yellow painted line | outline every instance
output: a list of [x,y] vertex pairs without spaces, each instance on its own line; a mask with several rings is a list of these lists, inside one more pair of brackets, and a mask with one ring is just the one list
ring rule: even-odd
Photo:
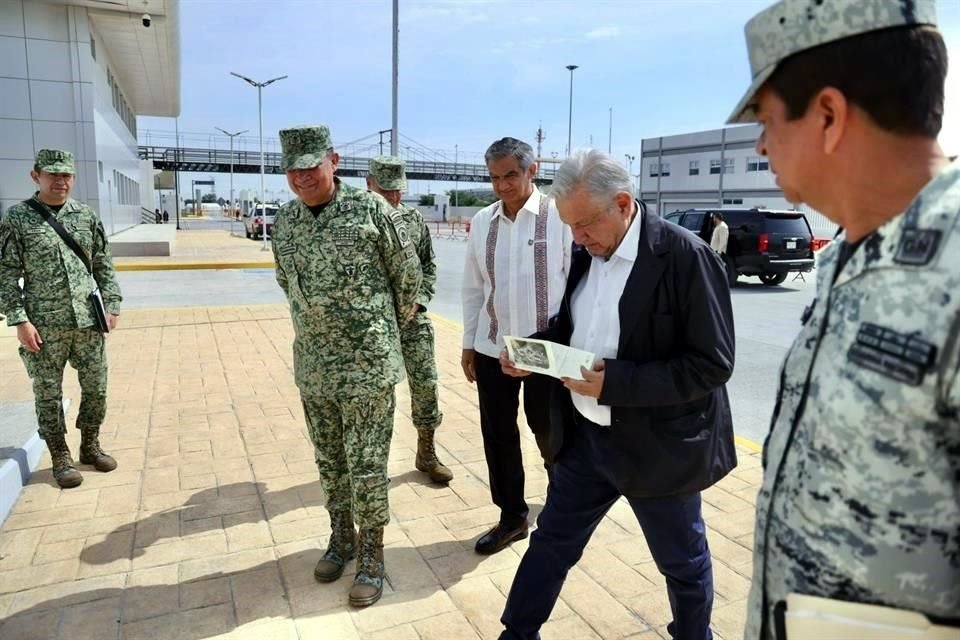
[[734,436],[736,444],[753,452],[759,453],[762,452],[762,445],[755,442],[742,436],[736,435]]
[[[735,442],[740,446],[753,452],[762,452],[762,445],[755,442],[742,436],[734,435]],[[435,320],[439,322],[458,329],[463,329],[463,325],[460,323],[440,315],[432,312],[428,312],[428,315]]]
[[434,320],[441,323],[456,329],[462,330],[464,326],[460,323],[440,315],[432,312],[428,312],[428,315]]
[[172,263],[122,263],[113,265],[116,271],[159,271],[182,270],[213,270],[236,269],[273,269],[276,265],[271,261],[255,261],[253,262],[206,262]]

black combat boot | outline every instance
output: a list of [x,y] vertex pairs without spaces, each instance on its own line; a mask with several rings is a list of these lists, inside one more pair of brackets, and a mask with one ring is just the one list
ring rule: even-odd
[[359,552],[355,579],[349,593],[349,605],[356,607],[364,607],[372,605],[380,599],[383,589],[383,581],[385,576],[383,546],[383,528],[375,529],[361,529],[359,539]]
[[46,437],[46,443],[52,459],[53,475],[58,485],[62,488],[72,488],[80,485],[84,479],[81,474],[74,466],[73,461],[63,433]]
[[415,465],[416,469],[429,475],[432,482],[443,484],[447,484],[454,478],[451,470],[440,462],[436,456],[434,438],[435,431],[428,429],[418,429],[418,444]]
[[115,459],[101,449],[98,439],[99,431],[99,426],[95,427],[81,427],[82,436],[79,460],[81,464],[86,464],[93,465],[96,470],[103,472],[109,472],[117,469],[117,463]]
[[348,512],[336,512],[331,514],[331,534],[327,550],[315,567],[314,576],[318,582],[333,582],[342,576],[346,562],[354,558],[356,554],[357,543],[352,514]]

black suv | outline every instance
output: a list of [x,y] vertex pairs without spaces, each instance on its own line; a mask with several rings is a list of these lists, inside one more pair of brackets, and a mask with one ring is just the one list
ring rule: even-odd
[[758,276],[764,284],[772,286],[782,284],[790,272],[810,272],[814,265],[813,242],[814,236],[803,212],[797,211],[780,211],[757,208],[750,209],[712,208],[671,212],[664,216],[666,220],[687,228],[709,244],[713,228],[711,213],[720,212],[729,228],[727,252],[725,257],[730,285],[734,284],[739,275]]

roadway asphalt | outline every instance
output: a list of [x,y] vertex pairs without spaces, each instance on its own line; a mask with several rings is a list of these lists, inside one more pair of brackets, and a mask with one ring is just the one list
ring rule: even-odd
[[[805,281],[790,279],[779,287],[766,287],[755,278],[743,278],[732,293],[737,337],[736,371],[728,386],[737,434],[760,444],[767,432],[774,402],[780,364],[800,326],[800,315],[814,295],[813,274],[808,274]],[[118,272],[127,308],[139,308],[281,303],[285,301],[271,270],[215,270]],[[434,243],[438,264],[437,292],[431,312],[457,322],[461,322],[460,284],[462,280],[465,242],[438,238]]]

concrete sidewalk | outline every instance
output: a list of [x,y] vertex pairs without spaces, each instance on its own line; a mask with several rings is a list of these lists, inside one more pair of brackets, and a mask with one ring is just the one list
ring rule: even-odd
[[[335,584],[316,584],[311,573],[327,542],[328,520],[292,374],[292,329],[285,305],[128,310],[108,344],[111,367],[110,402],[102,442],[120,463],[117,471],[103,475],[85,468],[81,487],[61,492],[53,481],[47,455],[0,532],[0,638],[94,640],[111,638],[160,640],[226,638],[275,639],[445,639],[497,638],[503,603],[526,541],[488,558],[474,554],[473,543],[498,517],[489,497],[474,388],[463,380],[459,367],[460,332],[455,323],[436,321],[444,422],[438,433],[438,454],[457,476],[448,488],[429,485],[413,467],[416,443],[405,382],[398,386],[398,409],[390,462],[392,519],[385,536],[388,580],[383,600],[366,610],[352,610],[345,605],[354,567]],[[656,570],[632,512],[621,499],[599,527],[580,564],[571,573],[552,618],[542,632],[545,639],[604,638],[664,639],[670,615],[662,578]],[[755,494],[760,480],[760,455],[741,447],[739,468],[703,497],[716,580],[715,633],[722,640],[741,638],[749,583]],[[17,358],[15,337],[0,335],[0,393],[5,401],[31,398],[29,383]],[[532,436],[522,429],[528,499],[536,512],[543,505],[546,481]],[[75,373],[68,368],[65,395],[79,398]],[[80,435],[71,427],[70,442],[75,448]],[[75,420],[75,402],[67,421]]]

